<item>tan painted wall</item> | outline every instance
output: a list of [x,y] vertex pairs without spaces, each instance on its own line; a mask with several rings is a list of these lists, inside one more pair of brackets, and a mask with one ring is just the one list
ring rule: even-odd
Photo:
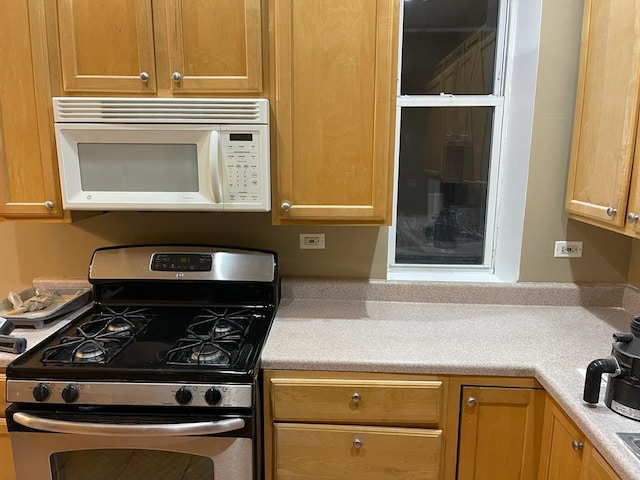
[[[565,0],[561,2],[547,1],[543,3],[543,12],[534,126],[527,195],[527,201],[520,273],[520,281],[603,282],[626,283],[631,252],[631,239],[627,237],[575,221],[568,221],[564,213],[564,204],[575,98],[583,0]],[[583,257],[578,259],[553,259],[554,241],[565,240],[583,240]]]
[[631,256],[629,276],[629,283],[634,286],[640,288],[640,240],[634,240],[633,243],[632,256]]
[[[282,274],[299,275],[384,278],[386,267],[387,229],[372,227],[293,227],[271,226],[269,214],[173,214],[116,212],[94,217],[69,225],[0,222],[0,293],[25,287],[37,276],[85,276],[91,253],[95,248],[108,245],[149,242],[203,242],[274,249],[280,253]],[[544,1],[540,63],[526,216],[525,235],[520,273],[522,281],[631,282],[640,286],[640,267],[629,270],[629,262],[640,263],[640,248],[635,241],[633,261],[631,257],[631,239],[576,222],[567,222],[563,209],[574,100],[582,0]],[[584,258],[575,260],[552,259],[553,241],[563,239],[584,240]],[[327,250],[298,250],[298,233],[325,232]]]
[[[96,247],[137,243],[200,243],[273,249],[279,253],[281,272],[286,275],[307,276],[334,276],[368,278],[384,278],[386,269],[386,230],[375,227],[335,227],[329,228],[272,226],[270,213],[231,214],[177,213],[153,213],[114,212],[70,224],[0,223],[0,294],[6,290],[30,285],[33,278],[39,276],[86,276],[91,254]],[[324,232],[326,236],[326,250],[298,250],[298,233],[310,233]]]

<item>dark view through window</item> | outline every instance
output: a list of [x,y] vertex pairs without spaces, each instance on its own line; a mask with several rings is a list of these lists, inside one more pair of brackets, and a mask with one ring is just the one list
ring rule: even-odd
[[[494,93],[498,12],[498,0],[404,0],[404,11],[400,106],[403,98],[423,99],[401,109],[401,120],[396,234],[396,264],[423,264],[482,265],[484,261],[488,185],[495,106],[478,103],[478,96],[487,97]],[[448,106],[429,104],[429,98],[452,98]]]

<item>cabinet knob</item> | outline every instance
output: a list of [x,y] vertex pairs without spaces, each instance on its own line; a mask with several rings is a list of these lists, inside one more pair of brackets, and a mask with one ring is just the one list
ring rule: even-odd
[[637,213],[631,212],[627,215],[627,219],[629,223],[635,223],[639,221],[640,215]]
[[358,437],[356,437],[353,441],[352,443],[354,448],[356,449],[360,449],[363,445],[363,444],[362,440]]
[[140,80],[144,83],[148,82],[150,77],[148,73],[143,71],[144,72],[141,72],[139,76]]
[[581,441],[577,439],[573,439],[572,442],[572,446],[573,450],[577,452],[583,449],[584,445],[585,444]]
[[351,397],[352,402],[358,404],[361,400],[361,396],[358,392],[354,392]]
[[182,77],[182,75],[178,72],[173,72],[171,76],[173,82],[178,83],[181,81]]
[[54,204],[52,201],[45,201],[44,204],[45,208],[49,210],[53,209],[55,205]]
[[290,203],[286,202],[283,202],[281,205],[281,210],[286,213],[290,211],[291,207]]
[[613,207],[608,207],[606,211],[606,214],[610,217],[612,217],[616,215],[617,213],[617,209]]
[[478,403],[476,398],[472,397],[469,397],[467,400],[467,406],[471,407],[475,407],[477,404]]

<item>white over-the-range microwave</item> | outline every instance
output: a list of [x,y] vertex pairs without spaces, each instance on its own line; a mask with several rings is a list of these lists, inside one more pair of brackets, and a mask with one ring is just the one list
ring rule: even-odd
[[71,210],[261,211],[270,211],[269,108],[267,99],[156,98],[57,97],[53,101],[56,139],[64,208]]

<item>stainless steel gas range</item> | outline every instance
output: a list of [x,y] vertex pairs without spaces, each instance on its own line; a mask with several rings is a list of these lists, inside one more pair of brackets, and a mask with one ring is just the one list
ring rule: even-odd
[[44,479],[71,480],[83,478],[118,480],[147,478],[248,480],[261,478],[261,444],[259,376],[259,355],[279,303],[279,283],[276,253],[265,251],[207,246],[149,245],[97,249],[88,268],[95,301],[94,309],[7,366],[7,400],[12,403],[6,413],[18,480]]

